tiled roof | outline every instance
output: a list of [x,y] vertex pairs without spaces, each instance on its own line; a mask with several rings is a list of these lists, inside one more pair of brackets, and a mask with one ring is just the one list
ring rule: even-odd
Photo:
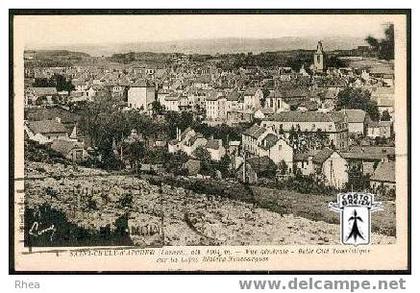
[[375,88],[372,92],[372,96],[380,95],[384,95],[394,94],[394,87],[377,87],[379,88]]
[[59,152],[64,155],[67,155],[72,149],[77,148],[82,148],[81,144],[77,142],[59,139],[56,140],[55,139],[51,145],[51,148],[56,151]]
[[276,113],[268,117],[266,120],[269,120],[283,122],[344,122],[344,117],[343,113],[337,112],[321,113],[323,112],[314,112],[310,111],[308,112],[292,111],[284,112]]
[[358,109],[344,109],[339,112],[345,113],[343,114],[347,115],[347,119],[348,123],[360,123],[364,122],[366,117],[366,113],[364,110]]
[[184,131],[183,130],[181,134],[180,137],[181,135],[181,140],[185,139],[186,136],[189,132],[194,131],[191,127],[187,127]]
[[53,95],[57,94],[57,89],[54,87],[29,87],[28,90],[29,91],[38,96],[47,95]]
[[299,97],[303,97],[307,96],[307,91],[303,90],[305,89],[297,88],[293,88],[295,89],[281,90],[277,90],[271,91],[268,97],[271,98],[286,98]]
[[61,108],[55,107],[51,108],[29,108],[25,110],[25,116],[29,121],[38,120],[49,120],[54,119],[57,117],[59,117],[63,123],[74,123],[80,119],[80,116],[77,114]]
[[389,146],[365,146],[363,147],[355,146],[350,148],[350,152],[358,152],[372,154],[395,155],[395,147]]
[[54,120],[42,120],[40,121],[34,121],[28,122],[28,126],[35,134],[38,133],[44,134],[45,133],[67,133],[67,130],[63,124],[58,122]]
[[313,157],[313,162],[316,163],[321,164],[325,162],[335,151],[327,147],[325,147],[317,152]]
[[247,158],[247,163],[249,163],[252,167],[253,170],[258,174],[258,173],[267,171],[271,169],[275,169],[276,167],[275,163],[268,157],[266,156],[262,157],[256,157],[248,159]]
[[298,153],[294,154],[294,161],[307,161],[310,156],[312,156],[312,158],[317,151],[316,150],[312,150],[304,153]]
[[391,127],[393,122],[391,121],[370,121],[368,125],[368,127]]
[[146,80],[137,80],[137,81],[131,84],[130,87],[154,87],[154,85],[150,82]]
[[170,95],[172,94],[165,96],[164,99],[166,101],[178,101],[179,99],[180,98],[176,95]]
[[251,96],[255,95],[258,89],[259,88],[247,88],[244,93],[245,96]]
[[244,135],[247,135],[257,139],[258,138],[266,131],[266,129],[256,124],[255,124],[248,129],[244,131]]
[[209,101],[217,101],[222,95],[223,97],[223,94],[217,91],[209,91],[206,96],[206,100]]
[[230,101],[239,101],[241,99],[241,95],[236,91],[234,91],[230,92],[227,96],[227,100]]
[[274,146],[279,140],[279,138],[274,134],[271,133],[267,134],[263,140],[262,139],[261,147],[267,150]]
[[371,178],[371,180],[375,181],[388,182],[395,183],[395,162],[393,161],[383,161],[385,162],[380,162],[378,166],[375,170]]
[[318,108],[318,104],[314,101],[307,100],[300,103],[301,108],[302,107],[304,107],[310,111],[316,111]]

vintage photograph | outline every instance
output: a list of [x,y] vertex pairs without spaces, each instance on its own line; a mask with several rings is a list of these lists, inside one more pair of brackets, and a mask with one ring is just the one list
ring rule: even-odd
[[[224,257],[217,249],[237,247],[240,254],[249,247],[293,248],[288,252],[289,262],[303,254],[299,247],[371,249],[371,258],[386,258],[388,248],[402,253],[379,269],[405,269],[407,265],[408,138],[407,15],[403,13],[326,14],[238,13],[139,13],[122,15],[92,14],[27,13],[13,15],[13,86],[15,206],[15,258],[22,257],[20,264],[25,268],[25,257],[38,254],[64,256],[87,248],[96,251],[106,248],[160,251],[165,248],[200,247],[210,258],[199,258],[195,266],[207,261],[218,267],[213,255]],[[253,269],[254,259],[248,265],[241,259],[242,268]],[[355,269],[355,262],[348,260],[348,269]],[[298,261],[295,268],[306,269]]]

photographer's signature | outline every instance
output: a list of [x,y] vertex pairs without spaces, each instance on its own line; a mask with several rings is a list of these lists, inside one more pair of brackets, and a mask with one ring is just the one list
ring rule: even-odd
[[50,241],[52,241],[54,236],[54,234],[56,231],[54,224],[44,229],[40,230],[39,228],[39,224],[38,222],[34,222],[29,231],[29,234],[35,237],[37,237],[49,232],[51,232],[50,237]]

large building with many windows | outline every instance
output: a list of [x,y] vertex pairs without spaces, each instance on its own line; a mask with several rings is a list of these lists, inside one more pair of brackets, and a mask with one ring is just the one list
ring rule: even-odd
[[338,149],[343,150],[348,148],[348,125],[346,116],[342,113],[338,112],[331,112],[327,113],[308,111],[310,112],[291,111],[289,112],[284,112],[276,113],[262,120],[261,125],[262,126],[268,129],[272,129],[275,133],[283,135],[288,138],[290,132],[297,131],[303,134],[318,133],[326,137],[328,145],[332,145]]

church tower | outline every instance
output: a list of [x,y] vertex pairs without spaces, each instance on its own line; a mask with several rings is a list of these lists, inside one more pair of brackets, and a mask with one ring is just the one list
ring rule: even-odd
[[314,54],[314,68],[316,73],[321,73],[325,71],[326,67],[326,58],[325,54],[323,50],[322,42],[320,40],[317,45],[317,49],[315,53]]

